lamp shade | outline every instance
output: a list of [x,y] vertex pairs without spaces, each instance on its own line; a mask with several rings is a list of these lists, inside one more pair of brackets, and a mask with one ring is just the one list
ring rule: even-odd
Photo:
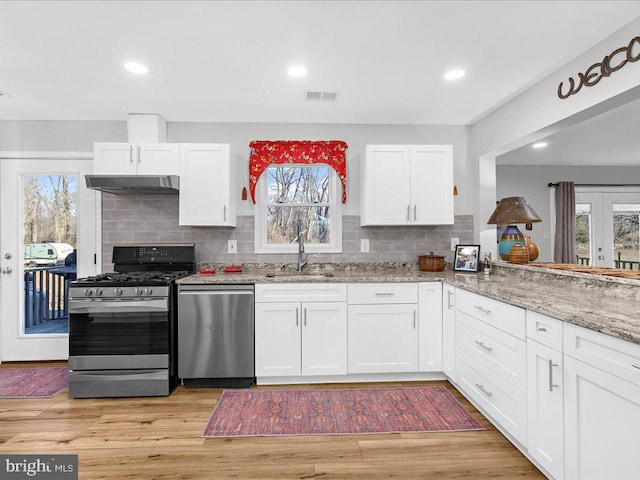
[[509,197],[501,199],[487,223],[488,224],[500,224],[507,225],[533,223],[541,222],[542,221],[538,215],[523,197]]

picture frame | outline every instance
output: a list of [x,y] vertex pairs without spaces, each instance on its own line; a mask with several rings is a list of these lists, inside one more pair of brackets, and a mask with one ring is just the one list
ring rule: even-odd
[[454,259],[454,271],[469,272],[478,272],[480,267],[481,260],[480,259],[480,245],[474,245],[460,244],[456,245]]

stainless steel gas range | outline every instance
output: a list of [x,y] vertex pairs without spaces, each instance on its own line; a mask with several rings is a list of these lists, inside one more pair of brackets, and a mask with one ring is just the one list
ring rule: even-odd
[[80,279],[71,283],[69,291],[69,397],[74,398],[153,396],[169,395],[178,383],[177,358],[177,289],[175,280],[195,272],[195,248],[193,244],[115,245],[113,251],[114,272]]

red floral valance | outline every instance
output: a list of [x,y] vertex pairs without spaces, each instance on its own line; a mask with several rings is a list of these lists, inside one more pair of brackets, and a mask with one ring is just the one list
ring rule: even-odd
[[251,197],[255,204],[255,188],[260,176],[269,165],[286,163],[299,164],[311,164],[320,163],[329,165],[336,171],[341,181],[343,188],[342,202],[346,204],[346,157],[345,152],[348,145],[343,141],[251,141],[250,146],[251,150],[249,164],[249,182]]

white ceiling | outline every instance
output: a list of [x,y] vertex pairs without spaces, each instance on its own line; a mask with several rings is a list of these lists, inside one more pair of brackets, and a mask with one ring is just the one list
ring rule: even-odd
[[[0,90],[9,96],[0,99],[0,120],[125,120],[128,113],[159,113],[168,121],[418,124],[470,124],[639,16],[640,1],[258,1],[160,1],[26,2],[1,1],[0,6]],[[338,102],[314,103],[303,100],[305,90],[339,92]],[[145,77],[135,77],[121,67],[128,59],[146,63],[151,71]],[[303,79],[289,79],[284,70],[292,63],[306,64],[309,74]],[[442,79],[444,72],[453,67],[464,67],[468,73],[461,81],[448,83]]]

